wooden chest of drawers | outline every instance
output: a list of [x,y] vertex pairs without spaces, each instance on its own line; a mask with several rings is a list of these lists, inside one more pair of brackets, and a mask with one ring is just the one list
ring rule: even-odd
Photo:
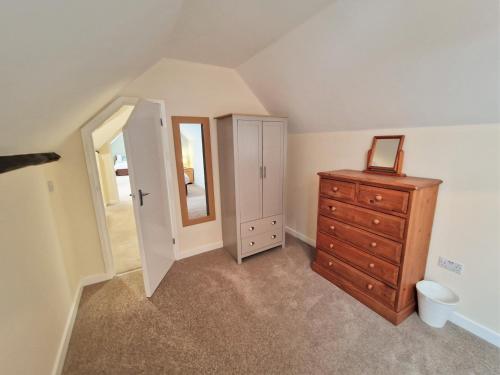
[[371,174],[349,170],[334,171],[317,173],[320,177],[316,256],[311,268],[393,323],[398,325],[416,309],[416,296],[415,283],[423,279],[425,270],[438,189],[441,180],[411,177],[397,177]]

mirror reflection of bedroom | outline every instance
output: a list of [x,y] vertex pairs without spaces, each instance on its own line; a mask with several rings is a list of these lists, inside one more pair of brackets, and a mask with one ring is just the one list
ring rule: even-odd
[[180,123],[180,134],[182,149],[182,161],[184,169],[184,179],[185,191],[187,202],[187,207],[189,219],[196,219],[202,217],[207,216],[207,202],[206,185],[205,166],[203,146],[203,133],[201,124],[194,124]]
[[124,106],[94,131],[92,135],[97,163],[103,201],[105,207],[107,227],[112,250],[115,272],[119,274],[141,268],[141,263],[133,207],[126,152],[122,130],[133,109],[133,106]]

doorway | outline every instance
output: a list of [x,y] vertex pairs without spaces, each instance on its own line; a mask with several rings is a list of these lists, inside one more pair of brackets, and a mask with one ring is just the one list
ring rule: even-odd
[[128,119],[134,107],[130,106],[124,106],[98,128],[92,132],[93,145],[95,150],[102,196],[105,207],[105,213],[108,233],[115,272],[119,274],[139,269],[141,268],[141,264],[136,225],[134,215],[129,173],[127,155],[122,130]]
[[170,176],[174,176],[169,165],[170,150],[164,126],[166,116],[163,101],[147,100],[140,100],[133,98],[118,98],[82,127],[82,138],[87,164],[106,273],[106,278],[111,278],[117,274],[141,269],[147,298],[151,296],[176,258],[177,246],[175,242],[176,228],[174,206],[171,201],[173,187]]

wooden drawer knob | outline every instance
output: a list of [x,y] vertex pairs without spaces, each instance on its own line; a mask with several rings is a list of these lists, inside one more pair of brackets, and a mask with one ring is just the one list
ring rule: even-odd
[[372,284],[368,284],[367,287],[368,290],[372,290],[373,289],[373,285]]
[[278,235],[274,234],[271,236],[271,239],[275,239],[277,236]]
[[335,226],[332,225],[328,228],[333,231],[334,229],[335,231]]
[[330,260],[328,263],[329,266],[332,266],[333,264]]
[[334,212],[336,209],[336,207],[332,206],[330,206],[330,211]]
[[375,247],[377,246],[377,243],[375,242],[371,242],[370,246],[374,248]]
[[373,221],[373,224],[377,225],[381,222],[380,221],[379,219],[373,219],[372,223]]
[[275,220],[274,220],[270,222],[272,223],[270,224],[274,225],[278,222]]
[[381,195],[377,194],[375,197],[375,200],[378,201],[382,201],[382,199],[383,199]]
[[370,268],[374,268],[375,266],[375,264],[374,263],[370,263],[369,266]]
[[252,226],[247,229],[250,231],[254,231],[255,227],[253,226]]
[[254,246],[255,244],[255,242],[254,241],[250,241],[249,244],[250,246]]
[[329,245],[329,246],[331,250],[334,246],[331,242]]
[[338,190],[338,186],[337,188],[336,186],[332,188],[333,193],[334,192],[337,192]]

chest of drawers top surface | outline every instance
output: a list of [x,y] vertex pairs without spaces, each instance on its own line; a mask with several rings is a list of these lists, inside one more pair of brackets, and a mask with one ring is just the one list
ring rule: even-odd
[[409,191],[421,189],[441,184],[443,180],[436,179],[416,177],[407,176],[403,177],[384,175],[371,174],[359,171],[344,169],[346,170],[341,170],[321,172],[317,173],[320,177],[329,178],[354,182],[362,182],[367,184],[400,190]]
[[353,170],[319,172],[320,180],[318,203],[318,222],[316,259],[313,263],[314,270],[392,322],[398,324],[414,311],[416,302],[415,293],[415,283],[423,278],[425,269],[438,188],[442,181],[437,179],[375,175]]

